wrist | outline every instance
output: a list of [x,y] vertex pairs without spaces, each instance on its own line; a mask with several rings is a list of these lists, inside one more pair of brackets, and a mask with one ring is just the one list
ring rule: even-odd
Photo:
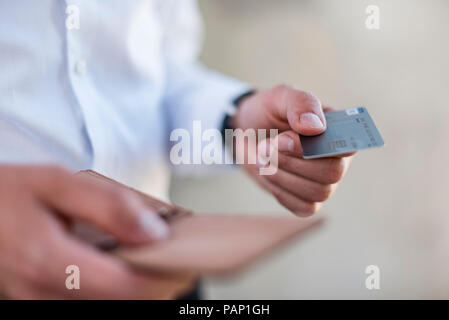
[[244,106],[248,99],[252,97],[256,92],[256,90],[251,90],[247,92],[246,92],[235,99],[233,101],[233,105],[235,109],[235,113],[231,116],[229,118],[229,122],[228,122],[230,130],[231,129],[235,129],[239,128],[246,129],[241,120],[242,116],[242,109],[244,109]]
[[231,105],[232,110],[225,117],[222,126],[222,133],[224,134],[225,130],[228,129],[235,129],[240,127],[239,121],[238,120],[240,112],[239,112],[242,104],[245,101],[250,97],[256,93],[256,91],[254,90],[250,90],[240,95],[232,101],[232,107]]

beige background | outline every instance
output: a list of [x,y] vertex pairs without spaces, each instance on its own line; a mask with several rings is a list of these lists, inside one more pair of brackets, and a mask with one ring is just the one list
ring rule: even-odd
[[[258,0],[201,0],[201,5],[207,31],[202,59],[208,66],[262,88],[285,82],[313,92],[328,104],[341,108],[363,105],[369,109],[387,143],[386,148],[359,153],[335,196],[325,205],[323,212],[328,218],[325,227],[252,269],[234,278],[222,280],[210,279],[205,281],[205,293],[207,298],[272,298],[276,299],[319,298],[449,298],[449,169],[449,105],[449,2],[444,0],[385,0],[381,1],[343,0],[278,1]],[[211,175],[174,177],[171,191],[172,201],[200,211],[217,212],[286,212],[272,198],[236,169]],[[370,264],[378,265],[381,270],[381,290],[371,292],[364,287],[365,267]],[[365,9],[368,4],[378,4],[381,10],[380,31],[370,31],[365,28]]]

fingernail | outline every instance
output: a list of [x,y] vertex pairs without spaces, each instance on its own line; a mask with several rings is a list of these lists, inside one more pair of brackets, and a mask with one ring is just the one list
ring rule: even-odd
[[273,147],[272,143],[268,142],[265,139],[258,144],[257,157],[256,162],[256,166],[260,168],[267,166],[270,160],[271,156],[274,151],[274,147]]
[[278,150],[282,152],[293,152],[294,150],[294,140],[290,137],[285,135],[281,135],[278,139]]
[[152,237],[157,239],[159,240],[167,238],[169,233],[168,227],[164,221],[155,214],[153,212],[147,211],[142,215],[141,220],[141,225],[146,232],[148,234]]
[[323,129],[324,127],[324,125],[320,118],[315,114],[310,112],[306,113],[301,114],[300,119],[301,124],[310,128],[319,129]]

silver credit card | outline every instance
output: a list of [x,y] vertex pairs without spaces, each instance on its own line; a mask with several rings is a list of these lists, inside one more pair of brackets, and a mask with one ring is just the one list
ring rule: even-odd
[[304,159],[309,159],[333,156],[349,153],[364,149],[384,146],[384,142],[372,119],[364,107],[349,109],[325,113],[327,124],[327,128],[325,132],[317,136],[300,136]]

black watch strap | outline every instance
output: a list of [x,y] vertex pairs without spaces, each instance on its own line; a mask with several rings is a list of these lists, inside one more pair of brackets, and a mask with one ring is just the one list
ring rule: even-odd
[[[253,89],[245,92],[242,94],[236,97],[232,102],[232,106],[237,110],[244,99],[256,93],[256,90]],[[225,131],[226,129],[230,129],[230,121],[232,117],[232,115],[230,114],[226,114],[222,124],[221,132],[224,139],[225,135]]]
[[233,106],[237,109],[240,105],[243,100],[248,97],[256,93],[256,90],[252,89],[254,90],[250,90],[242,94],[235,98],[232,102]]

